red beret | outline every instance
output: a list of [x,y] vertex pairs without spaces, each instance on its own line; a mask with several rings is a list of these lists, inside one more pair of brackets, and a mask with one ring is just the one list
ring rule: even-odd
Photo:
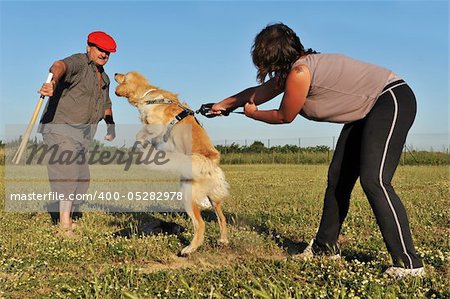
[[88,43],[94,44],[96,46],[101,49],[112,53],[116,52],[116,43],[112,37],[104,32],[100,31],[93,31],[95,32],[91,32],[88,36]]

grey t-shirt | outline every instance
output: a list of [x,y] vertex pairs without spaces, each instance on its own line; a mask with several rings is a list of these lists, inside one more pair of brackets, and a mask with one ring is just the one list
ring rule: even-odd
[[111,107],[111,101],[109,95],[109,88],[110,82],[109,78],[102,68],[99,69],[101,77],[101,82],[100,86],[95,64],[89,58],[87,54],[79,53],[61,60],[68,66],[65,74],[58,83],[53,96],[49,98],[47,104],[40,121],[41,125],[39,131],[42,133],[61,133],[57,131],[62,128],[66,128],[70,127],[79,128],[84,126],[95,129],[97,123],[103,118],[105,110]]
[[323,121],[339,123],[346,123],[358,120],[364,118],[370,111],[384,87],[389,83],[399,79],[393,72],[388,69],[347,57],[340,54],[311,54],[301,58],[293,64],[293,67],[304,64],[309,68],[311,76],[311,83],[307,98],[300,114],[308,119],[319,121]]

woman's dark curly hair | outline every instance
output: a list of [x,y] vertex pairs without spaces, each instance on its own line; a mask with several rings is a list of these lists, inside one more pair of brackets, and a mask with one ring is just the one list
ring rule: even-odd
[[252,48],[252,58],[254,65],[258,68],[257,79],[260,83],[264,82],[266,77],[278,77],[277,84],[279,87],[284,86],[287,77],[293,64],[301,55],[318,53],[311,49],[305,50],[299,38],[293,30],[282,23],[277,23],[275,24],[270,24],[259,33],[255,38]]

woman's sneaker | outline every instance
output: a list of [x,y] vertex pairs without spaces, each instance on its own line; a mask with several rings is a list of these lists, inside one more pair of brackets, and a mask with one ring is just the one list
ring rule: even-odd
[[339,252],[339,249],[335,250],[331,250],[329,249],[325,250],[321,250],[317,248],[314,247],[318,247],[314,243],[315,239],[312,239],[309,244],[302,253],[294,255],[291,257],[295,260],[309,260],[315,258],[313,257],[321,256],[326,257],[333,260],[337,260],[341,258],[341,256],[338,252]]
[[426,274],[425,273],[424,267],[410,269],[399,267],[389,267],[384,273],[391,277],[396,279],[408,277],[422,277]]

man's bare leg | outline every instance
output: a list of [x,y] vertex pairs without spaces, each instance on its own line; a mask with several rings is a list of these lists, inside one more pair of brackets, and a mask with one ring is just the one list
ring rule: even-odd
[[60,210],[59,212],[60,220],[59,226],[64,236],[70,237],[74,236],[73,230],[74,228],[74,224],[72,220],[72,215],[73,203],[70,201],[61,201],[59,206]]

